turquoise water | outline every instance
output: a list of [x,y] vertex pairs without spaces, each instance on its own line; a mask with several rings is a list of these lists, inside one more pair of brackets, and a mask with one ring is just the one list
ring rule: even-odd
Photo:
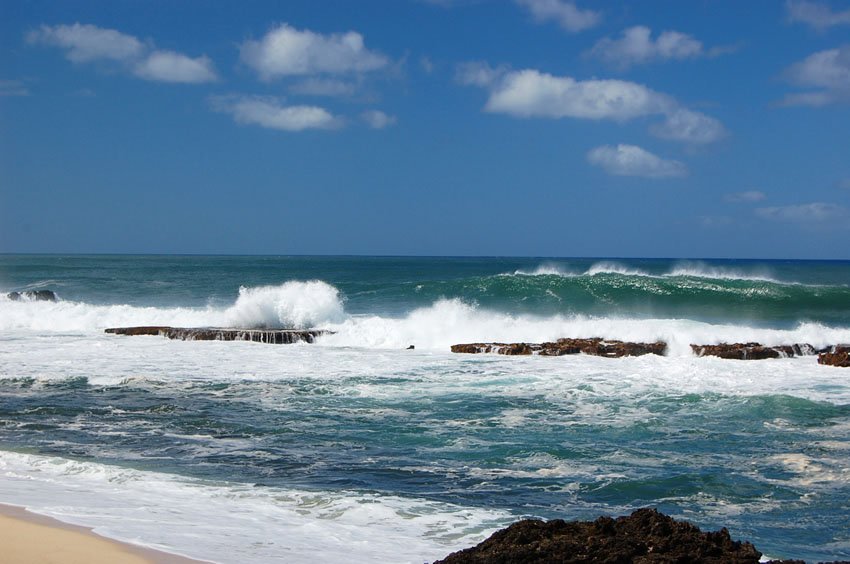
[[[105,514],[112,537],[141,539],[179,552],[223,562],[287,560],[428,561],[479,541],[494,529],[522,516],[588,518],[651,506],[711,529],[725,526],[771,556],[829,560],[850,558],[850,372],[818,365],[813,357],[749,362],[692,357],[686,344],[754,340],[775,344],[807,341],[818,346],[850,341],[850,266],[849,262],[481,258],[0,256],[0,290],[52,289],[61,297],[58,303],[0,301],[0,499],[89,524]],[[672,342],[668,356],[613,359],[580,356],[556,358],[450,354],[449,344],[485,340],[533,340],[593,336]],[[253,343],[181,342],[159,338],[104,335],[105,326],[146,324],[323,327],[337,332],[313,345],[270,346]],[[177,518],[166,533],[156,509],[167,506]],[[115,488],[130,506],[147,508],[128,520]],[[303,547],[313,538],[329,540],[316,555]],[[269,539],[272,524],[292,532]],[[330,539],[349,542],[337,552]]]

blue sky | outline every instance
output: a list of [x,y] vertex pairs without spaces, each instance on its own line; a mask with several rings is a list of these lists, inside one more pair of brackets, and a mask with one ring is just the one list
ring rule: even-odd
[[0,252],[480,255],[807,258],[850,259],[850,2],[798,0],[763,2],[649,0],[636,3],[552,0],[405,0],[234,2],[109,1],[81,2],[8,1],[0,5]]

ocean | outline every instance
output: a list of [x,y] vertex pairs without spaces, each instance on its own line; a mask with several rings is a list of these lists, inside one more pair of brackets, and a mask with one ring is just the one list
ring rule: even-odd
[[[694,356],[689,345],[755,341],[770,345],[809,343],[817,347],[850,342],[850,261],[815,261],[397,257],[129,256],[1,255],[0,266],[0,501],[90,527],[104,535],[215,562],[428,562],[474,544],[520,517],[591,519],[650,506],[706,529],[728,528],[734,538],[749,540],[769,556],[827,560],[850,559],[850,370],[818,365],[815,356],[746,361]],[[452,354],[451,344],[477,342],[543,342],[563,337],[668,342],[667,354],[612,359],[582,355],[559,357]],[[273,345],[249,342],[185,341],[104,334],[106,327],[134,326],[316,328],[334,331],[311,344]],[[57,302],[7,299],[7,291],[54,290]]]

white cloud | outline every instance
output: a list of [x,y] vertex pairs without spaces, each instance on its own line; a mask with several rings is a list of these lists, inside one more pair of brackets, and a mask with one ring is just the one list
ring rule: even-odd
[[675,104],[672,99],[636,83],[618,80],[595,80],[579,81],[569,77],[558,77],[531,69],[509,72],[491,89],[491,95],[485,106],[486,111],[511,115],[517,117],[538,117],[559,118],[568,117],[590,119],[609,119],[624,121],[641,116],[663,113]]
[[337,97],[344,97],[353,95],[357,89],[356,83],[341,80],[311,77],[292,84],[288,88],[291,93],[302,95]]
[[397,118],[378,110],[368,110],[361,113],[361,117],[372,129],[382,129],[396,124]]
[[727,194],[723,197],[726,202],[737,203],[756,202],[765,200],[767,196],[764,192],[752,190],[753,191],[746,191],[735,193]]
[[682,108],[667,112],[665,121],[660,124],[653,125],[650,130],[653,134],[661,138],[699,144],[705,144],[715,142],[726,136],[727,132],[723,125],[717,120],[704,114]]
[[843,206],[832,203],[815,202],[806,204],[757,208],[755,213],[760,217],[769,220],[803,223],[813,223],[829,221],[844,218],[848,216],[848,209]]
[[194,59],[176,52],[159,50],[152,53],[134,67],[134,74],[143,79],[164,82],[189,83],[200,83],[216,81],[217,77],[211,60],[205,56],[199,57]]
[[610,65],[622,68],[637,64],[642,64],[662,60],[681,60],[701,57],[707,55],[702,43],[691,36],[677,31],[664,31],[654,41],[651,36],[651,30],[644,26],[634,26],[623,31],[622,37],[618,39],[606,38],[599,40],[587,54],[591,56],[602,60]]
[[793,22],[801,22],[821,31],[833,26],[850,24],[850,10],[846,10],[841,12],[833,12],[828,4],[803,0],[787,0],[786,5],[789,20]]
[[587,155],[588,162],[603,169],[609,174],[623,176],[635,176],[649,178],[666,178],[686,176],[688,172],[686,166],[679,161],[663,159],[637,146],[624,144],[614,146],[606,145],[594,148]]
[[526,8],[537,22],[554,21],[567,31],[575,33],[594,27],[601,21],[602,17],[600,13],[587,9],[579,9],[574,2],[565,0],[515,0],[517,4]]
[[342,120],[321,107],[303,105],[283,106],[276,98],[262,97],[216,97],[211,99],[212,105],[215,110],[231,114],[236,122],[241,124],[256,125],[266,128],[294,132],[310,129],[335,129],[342,126]]
[[485,62],[477,62],[471,62],[459,63],[456,67],[455,79],[458,83],[469,86],[490,87],[508,72],[508,67],[502,66],[494,68]]
[[133,36],[122,33],[116,30],[100,28],[93,25],[76,23],[72,25],[43,26],[28,33],[26,38],[29,43],[50,45],[66,49],[66,57],[76,63],[89,62],[101,59],[105,59],[117,61],[131,61],[142,56],[146,48],[143,43]]
[[826,50],[814,53],[802,61],[793,65],[786,71],[786,75],[790,81],[800,86],[819,89],[813,91],[789,94],[782,102],[786,105],[799,105],[822,106],[833,103],[850,100],[850,45],[845,45],[838,48]]
[[421,69],[427,74],[431,74],[435,70],[436,66],[434,62],[430,58],[426,56],[420,56],[419,62]]
[[324,35],[307,30],[298,30],[286,24],[282,24],[269,32],[259,41],[247,41],[240,46],[241,60],[256,71],[262,79],[269,80],[280,77],[326,73],[349,73],[373,71],[386,66],[389,62],[388,58],[379,52],[371,51],[365,47],[362,34],[351,31],[346,33]]
[[145,80],[180,83],[198,83],[216,81],[217,77],[212,61],[206,56],[192,58],[177,52],[164,50],[154,50],[152,43],[146,44],[134,37],[111,29],[106,29],[91,25],[76,23],[72,25],[43,26],[27,34],[27,41],[34,44],[44,44],[66,49],[66,57],[74,63],[92,62],[100,60],[110,60],[121,64],[136,76]]
[[509,71],[503,67],[495,69],[483,63],[467,63],[458,66],[456,78],[461,83],[486,88],[490,94],[484,108],[487,112],[505,114],[520,118],[570,118],[600,120],[606,119],[622,122],[647,116],[665,116],[664,121],[651,127],[650,132],[661,138],[689,143],[700,144],[715,142],[728,133],[718,120],[683,107],[672,97],[652,90],[640,84],[621,80],[577,80],[571,77],[558,77],[532,69]]
[[0,80],[0,97],[5,96],[28,96],[30,92],[22,80]]

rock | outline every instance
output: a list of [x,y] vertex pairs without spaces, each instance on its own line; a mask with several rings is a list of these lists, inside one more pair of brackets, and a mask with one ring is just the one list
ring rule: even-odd
[[808,344],[797,344],[768,347],[754,342],[729,344],[723,343],[716,345],[691,345],[691,349],[698,356],[714,356],[726,359],[749,360],[756,360],[772,358],[784,358],[797,356],[814,355],[821,351]]
[[850,367],[850,345],[837,345],[827,352],[820,353],[818,357],[818,363],[824,365],[843,367]]
[[599,338],[589,339],[560,339],[554,342],[534,343],[484,343],[458,344],[451,347],[451,352],[472,354],[479,353],[494,353],[508,355],[525,355],[538,354],[544,356],[561,356],[582,353],[590,355],[611,357],[638,356],[648,354],[663,355],[666,349],[666,343],[661,342],[649,343],[637,343],[617,341],[607,341]]
[[49,301],[53,302],[57,301],[56,295],[53,291],[47,290],[38,290],[34,291],[12,292],[7,294],[7,298],[13,301],[27,300],[28,301]]
[[311,343],[319,336],[333,333],[325,330],[283,330],[249,329],[197,328],[179,328],[164,326],[141,326],[139,327],[109,328],[104,331],[107,333],[132,336],[145,335],[160,335],[172,339],[187,340],[249,341],[276,344],[289,344],[297,342],[304,342]]
[[579,522],[523,520],[497,532],[477,546],[453,553],[438,563],[446,564],[581,563],[650,563],[699,562],[704,563],[757,564],[762,555],[751,543],[732,540],[726,528],[713,532],[703,532],[692,524],[675,520],[652,509],[640,509],[628,516],[619,518],[601,517],[595,521]]

